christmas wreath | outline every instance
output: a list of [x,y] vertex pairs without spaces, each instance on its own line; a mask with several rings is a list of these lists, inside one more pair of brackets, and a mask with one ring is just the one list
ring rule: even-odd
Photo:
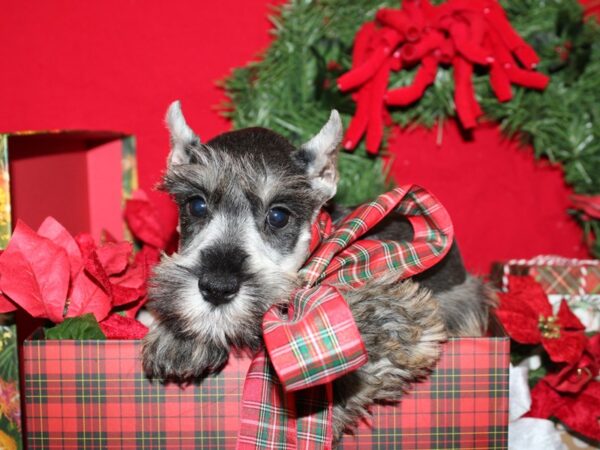
[[[600,123],[600,29],[594,20],[585,20],[582,6],[575,0],[551,0],[542,4],[533,0],[472,1],[452,0],[448,2],[405,0],[401,6],[398,1],[362,0],[350,2],[342,0],[292,1],[278,8],[272,18],[275,40],[259,60],[237,70],[223,83],[231,102],[224,109],[236,127],[259,125],[274,129],[294,141],[303,141],[325,121],[332,107],[341,112],[345,123],[363,122],[353,127],[355,139],[346,136],[345,146],[356,151],[342,153],[339,164],[341,175],[337,201],[347,204],[357,204],[386,190],[382,158],[369,156],[377,151],[391,126],[420,124],[430,127],[457,116],[464,128],[474,127],[479,116],[499,123],[506,134],[532,144],[537,157],[563,164],[566,181],[575,189],[572,212],[582,224],[592,252],[600,257],[600,228],[600,131],[594,124]],[[361,108],[361,91],[344,92],[361,86],[366,78],[372,90],[380,89],[379,101],[387,107]],[[356,64],[364,42],[374,48],[368,56],[369,65]],[[383,60],[388,69],[377,71]],[[366,129],[367,138],[359,140]]]

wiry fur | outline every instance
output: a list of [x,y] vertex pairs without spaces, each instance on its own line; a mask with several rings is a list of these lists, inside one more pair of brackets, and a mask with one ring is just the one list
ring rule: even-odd
[[419,288],[418,284],[410,281],[400,282],[394,277],[385,277],[371,281],[359,289],[346,291],[344,295],[348,302],[369,355],[369,362],[358,370],[339,379],[334,382],[334,392],[335,398],[333,420],[334,439],[339,440],[344,430],[356,424],[359,419],[367,414],[367,407],[375,401],[397,401],[412,383],[427,375],[440,356],[441,344],[447,336],[439,309],[439,305],[428,290]]
[[440,311],[447,331],[450,336],[457,337],[480,336],[486,329],[489,317],[489,311],[496,306],[497,302],[496,295],[490,286],[482,282],[479,278],[469,275],[462,284],[454,286],[449,289],[437,294],[436,298],[440,306]]
[[[189,349],[198,357],[189,356],[187,370],[193,378],[206,371],[218,369],[226,360],[231,346],[258,348],[261,343],[261,318],[269,307],[287,296],[296,282],[297,271],[304,260],[310,234],[306,224],[313,220],[313,211],[319,203],[307,181],[290,168],[278,173],[266,164],[263,158],[244,155],[237,157],[218,151],[210,145],[204,145],[201,151],[192,149],[196,164],[175,166],[166,174],[164,185],[180,205],[181,242],[179,251],[170,257],[165,256],[156,270],[151,287],[152,308],[160,323],[148,336],[144,350],[144,359],[148,373],[159,375],[180,375],[172,369],[170,354],[183,340],[194,341],[208,350]],[[205,267],[201,258],[210,259],[211,253],[216,251],[223,253],[212,264],[217,264],[243,252],[249,256],[243,263],[245,280],[238,294],[232,302],[216,307],[204,301],[198,289],[198,278]],[[289,208],[296,211],[297,221],[281,236],[273,236],[258,229],[265,210],[271,203],[285,201]],[[209,203],[216,206],[209,223],[203,223],[185,212],[186,200],[200,192],[204,193]],[[172,345],[163,344],[169,335],[177,342]],[[230,254],[221,250],[231,248]],[[191,367],[195,360],[197,368]]]
[[[144,341],[143,364],[148,376],[178,381],[196,379],[224,365],[232,347],[258,349],[262,346],[261,321],[267,309],[275,303],[284,302],[300,283],[296,274],[308,255],[311,225],[321,207],[335,194],[337,175],[335,164],[342,131],[338,114],[334,111],[324,128],[305,145],[297,148],[276,133],[258,127],[226,133],[203,145],[184,120],[178,103],[173,103],[167,115],[172,147],[163,186],[179,204],[181,237],[178,253],[163,257],[152,279],[150,308],[157,319]],[[368,351],[370,363],[335,382],[334,428],[336,440],[364,414],[373,401],[396,401],[411,383],[427,374],[439,357],[441,343],[450,335],[478,335],[485,327],[491,298],[479,281],[466,275],[458,250],[455,245],[446,258],[437,266],[421,275],[419,281],[426,289],[411,281],[400,282],[393,277],[376,278],[358,289],[349,289],[345,294]],[[371,237],[411,239],[412,228],[399,220],[390,220],[373,230]],[[289,222],[281,229],[270,226],[265,218],[274,207],[289,211]],[[191,201],[202,197],[208,212],[199,216],[190,209]],[[220,288],[226,301],[215,303],[211,297]]]

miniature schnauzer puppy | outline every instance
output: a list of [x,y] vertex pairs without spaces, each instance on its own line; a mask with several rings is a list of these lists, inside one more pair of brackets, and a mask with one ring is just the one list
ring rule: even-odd
[[[167,122],[171,135],[171,149],[163,185],[179,205],[180,243],[178,253],[163,258],[156,268],[152,282],[150,308],[156,319],[143,344],[143,365],[148,376],[166,380],[187,381],[199,378],[224,366],[232,347],[257,350],[262,345],[261,326],[263,315],[274,304],[284,302],[299,284],[298,272],[308,256],[312,224],[321,208],[335,196],[338,177],[336,162],[343,131],[339,114],[334,110],[323,128],[305,144],[297,147],[275,132],[262,128],[251,128],[227,132],[203,144],[187,124],[177,101],[168,109]],[[440,356],[440,344],[450,336],[480,335],[485,329],[493,298],[480,281],[466,274],[455,244],[442,262],[412,280],[399,281],[395,275],[374,279],[359,289],[349,289],[345,295],[368,351],[369,362],[360,369],[335,381],[334,434],[336,441],[363,416],[372,402],[398,400],[411,383],[427,375]],[[400,240],[412,238],[412,227],[401,217],[395,216],[379,224],[367,237]],[[334,219],[345,214],[343,210],[331,208]]]

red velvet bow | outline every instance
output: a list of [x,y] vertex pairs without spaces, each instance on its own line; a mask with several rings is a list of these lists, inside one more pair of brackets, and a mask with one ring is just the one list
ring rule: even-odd
[[[366,131],[366,147],[369,152],[376,153],[382,141],[384,118],[388,116],[386,106],[406,106],[421,98],[428,86],[434,83],[439,64],[453,65],[455,88],[454,101],[458,116],[464,128],[473,128],[482,111],[475,97],[472,81],[473,65],[488,66],[491,86],[499,101],[503,102],[512,99],[511,83],[534,89],[544,89],[550,80],[547,76],[534,71],[539,59],[534,51],[512,28],[500,4],[495,0],[450,0],[438,6],[431,5],[428,0],[403,0],[401,9],[383,8],[376,13],[376,22],[366,22],[355,36],[352,69],[337,79],[341,91],[354,91],[353,98],[357,104],[356,112],[347,130],[344,142],[345,149],[354,149]],[[419,68],[411,85],[388,90],[389,73],[419,64]]]

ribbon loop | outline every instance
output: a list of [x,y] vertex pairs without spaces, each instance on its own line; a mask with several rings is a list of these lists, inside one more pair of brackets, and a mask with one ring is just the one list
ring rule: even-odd
[[[361,206],[347,216],[313,254],[300,273],[305,282],[305,286],[311,286],[317,283],[357,287],[369,279],[385,272],[397,273],[400,278],[406,278],[426,270],[442,259],[450,248],[453,238],[453,226],[448,213],[435,197],[424,189],[414,184],[400,187],[381,195],[372,202]],[[396,212],[406,217],[414,228],[413,242],[381,241],[363,240],[355,245],[349,246],[392,212]]]
[[263,323],[264,339],[266,348],[280,381],[287,392],[308,388],[332,381],[342,375],[355,370],[367,362],[367,354],[351,312],[344,298],[336,288],[329,286],[321,286],[313,288],[297,290],[292,299],[293,318],[283,321],[273,308],[266,313]]

